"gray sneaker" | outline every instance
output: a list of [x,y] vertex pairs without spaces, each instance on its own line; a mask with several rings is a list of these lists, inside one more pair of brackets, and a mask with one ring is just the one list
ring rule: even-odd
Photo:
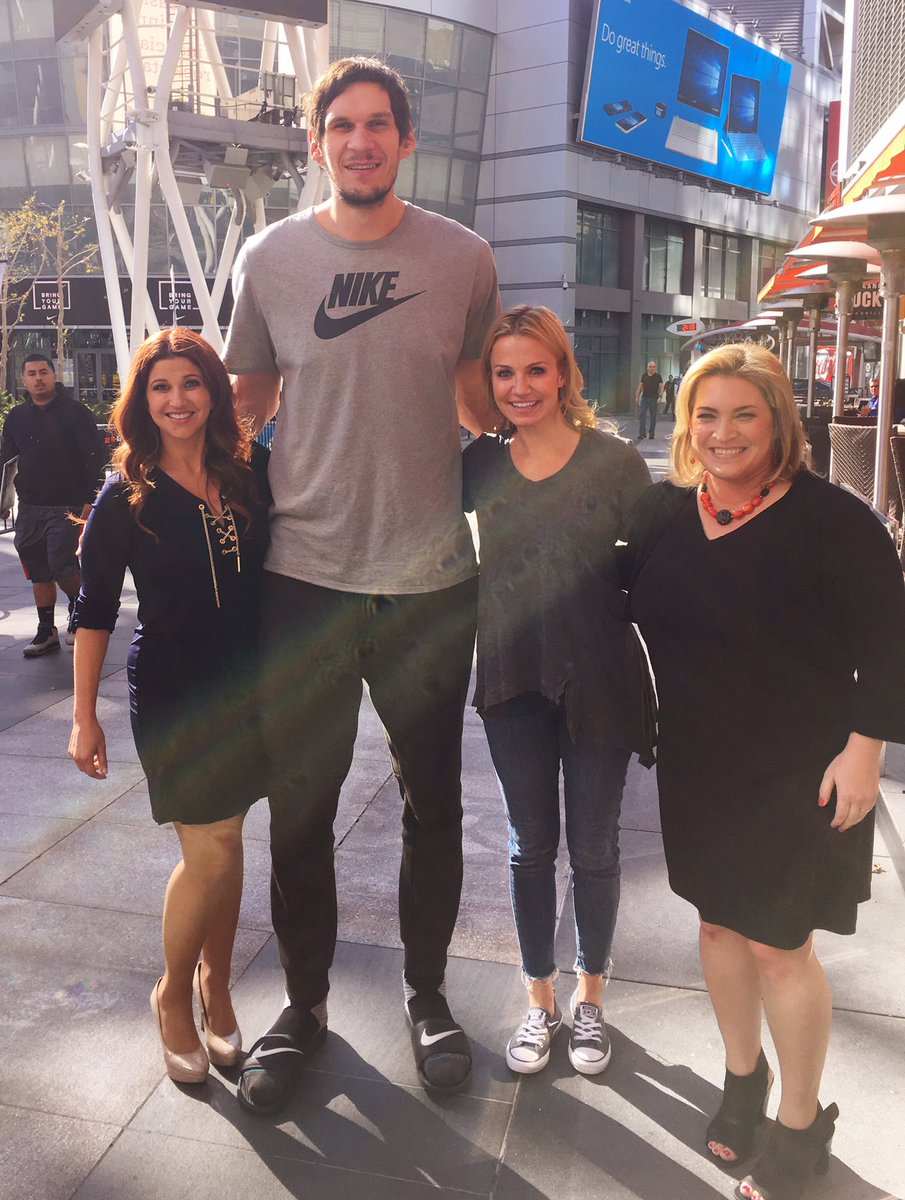
[[59,649],[60,643],[56,627],[45,627],[39,626],[35,638],[23,650],[23,655],[28,658],[41,656],[53,650]]
[[569,1058],[574,1070],[586,1075],[594,1075],[603,1071],[610,1061],[612,1050],[608,1033],[602,1017],[601,1009],[597,1005],[587,1002],[577,1003],[577,990],[570,1002],[570,1007],[573,1017],[573,1026],[569,1044]]
[[552,1039],[562,1026],[562,1014],[557,1006],[552,1017],[543,1007],[532,1007],[509,1041],[506,1052],[506,1062],[510,1069],[518,1073],[536,1073],[545,1067],[549,1059]]

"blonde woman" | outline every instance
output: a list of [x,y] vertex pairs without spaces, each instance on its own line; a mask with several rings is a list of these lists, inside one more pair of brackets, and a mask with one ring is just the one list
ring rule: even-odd
[[671,888],[698,908],[703,971],[727,1053],[723,1101],[706,1131],[707,1150],[724,1164],[736,1164],[750,1155],[774,1077],[760,1044],[765,1016],[776,1050],[782,1090],[768,1144],[734,1194],[741,1200],[798,1200],[813,1173],[826,1169],[837,1109],[818,1100],[831,1022],[831,992],[813,947],[814,928],[850,935],[855,928],[858,903],[868,898],[881,740],[905,739],[905,598],[902,575],[890,536],[862,502],[804,469],[803,435],[790,383],[777,358],[759,346],[726,345],[700,358],[684,377],[678,397],[670,481],[653,487],[637,507],[628,541],[632,557],[631,610],[650,652],[659,697],[658,772],[662,830]]
[[572,868],[577,947],[577,986],[571,1001],[570,1061],[581,1074],[597,1074],[608,1065],[611,1049],[601,1009],[620,892],[618,823],[629,755],[642,746],[642,675],[630,644],[613,550],[635,501],[651,482],[647,467],[633,446],[596,428],[596,418],[581,394],[583,383],[568,336],[555,313],[543,307],[521,306],[501,315],[489,332],[482,355],[486,387],[501,416],[503,435],[482,437],[464,452],[465,507],[476,510],[481,540],[475,704],[482,718],[509,820],[510,890],[528,998],[528,1012],[508,1043],[505,1060],[515,1073],[535,1073],[544,1067],[563,1018],[555,998],[554,938],[556,914],[555,862],[560,841],[559,776],[563,771],[567,845]]

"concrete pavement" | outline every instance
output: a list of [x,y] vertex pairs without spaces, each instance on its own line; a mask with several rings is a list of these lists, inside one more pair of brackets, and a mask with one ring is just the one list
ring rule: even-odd
[[[1,1200],[200,1200],[252,1196],[371,1200],[469,1196],[509,1199],[706,1200],[731,1194],[733,1179],[701,1154],[706,1117],[718,1104],[723,1061],[696,954],[694,912],[666,886],[653,775],[631,767],[622,821],[623,899],[606,1011],[614,1042],[613,1064],[597,1079],[573,1074],[561,1036],[545,1072],[517,1079],[504,1066],[503,1049],[525,1006],[506,887],[505,822],[480,723],[469,710],[464,741],[466,887],[448,975],[453,1008],[472,1038],[476,1064],[467,1092],[439,1102],[417,1086],[401,1011],[401,959],[395,914],[400,804],[378,720],[365,699],[353,767],[343,792],[336,829],[341,937],[330,996],[330,1035],[291,1108],[276,1122],[241,1113],[234,1099],[235,1073],[213,1069],[207,1085],[180,1088],[165,1078],[147,998],[161,968],[159,924],[164,884],[178,853],[174,834],[153,824],[128,725],[124,663],[136,604],[128,593],[101,689],[112,769],[101,784],[80,775],[65,756],[71,709],[71,651],[28,662],[20,652],[35,630],[31,598],[8,535],[0,537],[0,1174]],[[905,1161],[898,1132],[905,1126],[905,894],[884,836],[877,834],[873,899],[862,907],[859,933],[851,939],[818,936],[833,988],[836,1018],[823,1092],[842,1112],[822,1200],[868,1200],[905,1195]],[[247,880],[235,960],[234,998],[247,1045],[270,1024],[281,1002],[281,975],[268,912],[267,812],[259,803],[246,823]],[[571,995],[574,948],[566,866],[560,862],[559,995],[564,1006]],[[659,424],[657,438],[638,447],[656,471],[663,467],[670,424]],[[905,781],[905,752],[892,746],[887,769]],[[904,788],[890,780],[889,794],[901,803]]]

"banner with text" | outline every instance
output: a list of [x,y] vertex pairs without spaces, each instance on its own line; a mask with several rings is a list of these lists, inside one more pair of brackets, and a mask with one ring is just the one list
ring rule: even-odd
[[690,10],[675,0],[597,0],[580,117],[579,140],[767,195],[772,188],[792,65],[775,53]]

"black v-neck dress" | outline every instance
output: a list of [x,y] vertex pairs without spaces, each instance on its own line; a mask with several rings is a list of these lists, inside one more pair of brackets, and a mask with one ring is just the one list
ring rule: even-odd
[[[659,697],[658,781],[663,835],[671,888],[696,906],[704,919],[780,949],[801,946],[815,927],[848,934],[854,931],[858,903],[869,897],[874,816],[842,834],[830,827],[835,805],[818,808],[818,791],[826,766],[844,748],[850,731],[897,742],[905,741],[905,597],[901,569],[890,537],[866,505],[848,493],[805,471],[781,499],[724,537],[708,541],[701,524],[696,493],[690,489],[637,575],[630,607],[649,649]],[[656,505],[659,485],[641,499],[632,525],[642,529],[646,505]]]
[[200,500],[159,469],[150,476],[155,486],[143,509],[140,521],[151,533],[137,526],[123,482],[116,475],[108,481],[95,503],[83,537],[81,593],[76,607],[79,628],[114,629],[126,567],[130,568],[138,596],[138,624],[129,650],[128,667],[131,724],[139,757],[148,780],[153,817],[158,822],[204,824],[234,816],[268,792],[255,700],[260,587],[268,535],[267,451],[255,445],[251,462],[258,484],[258,500],[250,506],[250,525],[237,511],[218,521]]

